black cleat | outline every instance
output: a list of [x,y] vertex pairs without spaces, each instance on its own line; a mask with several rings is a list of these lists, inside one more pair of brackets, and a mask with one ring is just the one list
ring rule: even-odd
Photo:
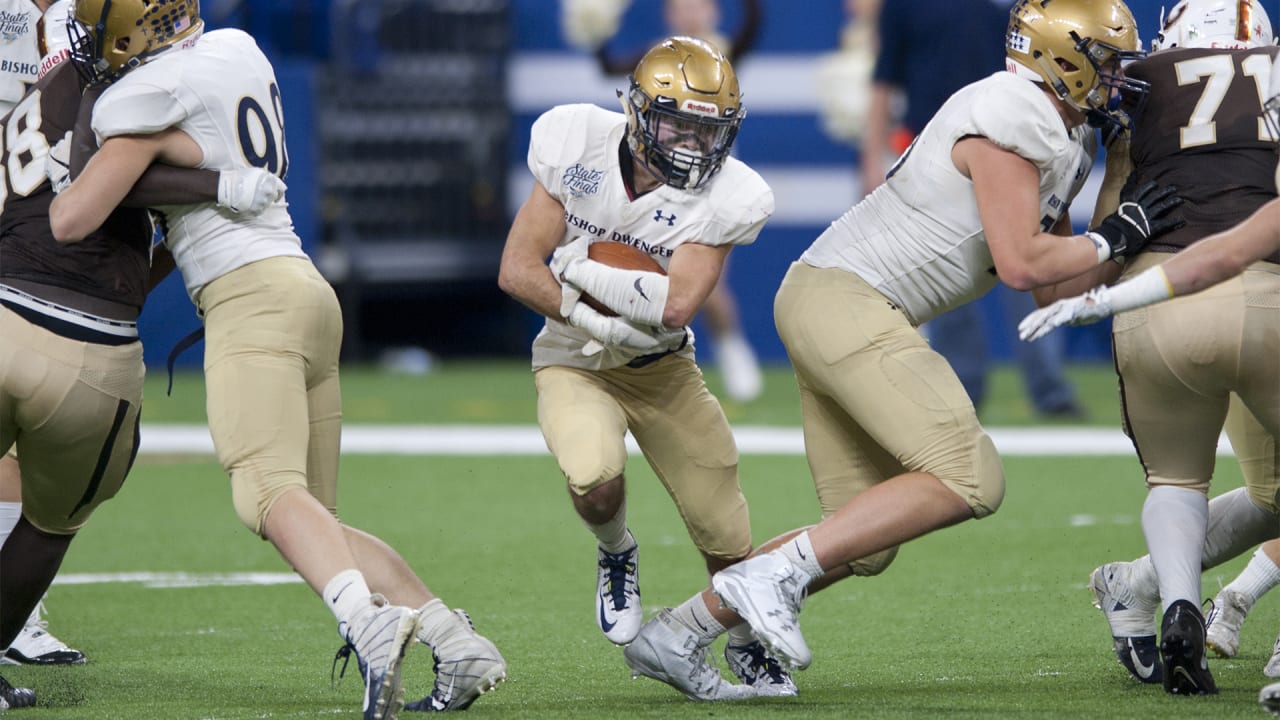
[[1163,686],[1168,693],[1179,695],[1217,694],[1216,684],[1208,668],[1206,653],[1206,632],[1204,618],[1199,608],[1185,600],[1177,600],[1166,611],[1162,620],[1161,647],[1164,669]]
[[0,675],[0,710],[30,707],[35,705],[36,699],[34,691],[27,688],[15,688]]

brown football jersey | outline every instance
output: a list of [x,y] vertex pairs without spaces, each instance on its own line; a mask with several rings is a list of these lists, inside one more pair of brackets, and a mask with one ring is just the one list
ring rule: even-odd
[[82,88],[80,76],[68,62],[44,76],[0,123],[5,141],[0,156],[0,198],[0,284],[11,284],[39,295],[32,287],[51,287],[60,289],[55,298],[44,298],[91,314],[97,310],[96,298],[140,312],[145,298],[153,229],[146,209],[118,208],[102,227],[80,242],[61,244],[54,240],[49,220],[49,208],[54,196],[46,174],[46,151],[73,129],[79,109]]
[[[1262,117],[1267,82],[1274,57],[1280,49],[1272,46],[1246,50],[1186,48],[1158,52],[1125,68],[1129,77],[1151,83],[1145,107],[1139,115],[1130,147],[1138,184],[1150,181],[1176,186],[1185,203],[1177,211],[1187,220],[1183,227],[1155,238],[1149,249],[1159,252],[1175,252],[1210,234],[1230,228],[1251,215],[1258,207],[1275,198],[1276,138],[1270,137]],[[1267,259],[1280,263],[1280,252]]]

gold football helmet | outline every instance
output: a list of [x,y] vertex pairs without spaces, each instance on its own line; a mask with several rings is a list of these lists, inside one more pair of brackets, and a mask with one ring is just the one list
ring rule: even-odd
[[90,82],[110,81],[184,40],[198,37],[203,28],[198,0],[75,0],[73,12],[75,22],[69,24],[72,47],[72,60]]
[[632,154],[666,184],[683,189],[695,189],[703,186],[719,171],[728,155],[745,113],[741,102],[736,74],[727,59],[706,41],[678,35],[665,40],[647,52],[637,65],[630,79],[630,90],[624,95],[619,91],[628,124],[627,139]]
[[1143,57],[1135,18],[1122,0],[1020,0],[1012,7],[1006,38],[1007,65],[1010,70],[1021,76],[1047,84],[1058,97],[1087,114],[1107,116],[1118,122],[1119,97],[1112,90],[1146,95],[1148,84],[1124,78],[1120,63]]

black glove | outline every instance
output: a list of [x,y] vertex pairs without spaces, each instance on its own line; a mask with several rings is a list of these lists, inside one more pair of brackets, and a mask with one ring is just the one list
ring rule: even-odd
[[1180,227],[1186,223],[1180,215],[1170,215],[1171,211],[1183,202],[1182,198],[1176,195],[1177,188],[1173,186],[1159,186],[1153,182],[1149,182],[1135,189],[1128,182],[1121,193],[1119,208],[1115,212],[1103,219],[1099,225],[1089,231],[1089,235],[1106,242],[1109,248],[1111,258],[1132,256],[1142,251],[1152,238]]

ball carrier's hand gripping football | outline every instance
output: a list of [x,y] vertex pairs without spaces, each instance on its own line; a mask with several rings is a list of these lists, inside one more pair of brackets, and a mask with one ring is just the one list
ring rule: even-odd
[[639,268],[647,274],[654,274],[666,281],[665,272],[653,258],[630,246],[612,242],[591,243],[588,238],[580,236],[555,251],[550,259],[550,269],[562,288],[560,313],[570,325],[584,330],[594,338],[583,347],[583,355],[593,355],[608,347],[634,355],[646,355],[679,349],[689,342],[687,328],[669,330],[661,326],[661,308],[665,306],[667,283],[662,283],[663,295],[657,322],[643,323],[619,316],[617,312],[569,279],[566,274],[581,276],[581,271],[568,269],[588,262],[606,270]]
[[[584,254],[581,247],[572,247],[586,238],[577,238],[552,255],[552,270],[563,284],[572,286],[582,292],[582,299],[603,314],[613,313],[644,326],[662,326],[663,315],[669,290],[669,279],[659,264],[646,254],[622,243],[606,242],[588,244]],[[564,251],[567,257],[557,258]]]

